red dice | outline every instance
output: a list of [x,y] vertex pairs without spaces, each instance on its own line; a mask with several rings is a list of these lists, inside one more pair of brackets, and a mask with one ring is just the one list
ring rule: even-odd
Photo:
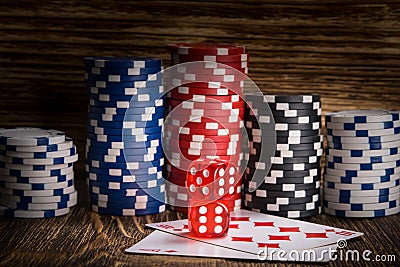
[[229,211],[225,204],[221,202],[217,201],[209,203],[205,204],[202,204],[198,202],[190,202],[189,212],[188,225],[190,231],[192,235],[199,237],[220,237],[226,235],[228,231],[230,219],[229,215]]

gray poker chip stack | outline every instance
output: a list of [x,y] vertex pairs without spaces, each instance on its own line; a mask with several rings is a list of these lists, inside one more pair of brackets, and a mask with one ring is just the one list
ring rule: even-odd
[[[323,153],[323,136],[320,131],[321,125],[321,108],[320,95],[316,94],[274,95],[261,95],[249,93],[244,96],[247,104],[245,112],[245,123],[249,140],[250,149],[247,168],[244,177],[244,208],[274,215],[293,218],[307,217],[321,213],[320,168],[320,157]],[[272,142],[268,140],[272,135],[261,130],[264,121],[273,121],[259,116],[259,109],[271,109],[275,123],[276,147],[275,156],[267,160],[261,159],[259,154],[265,149],[270,149],[267,144]],[[257,177],[259,169],[269,169],[269,173],[264,177]],[[264,181],[259,185],[253,180],[260,180]]]

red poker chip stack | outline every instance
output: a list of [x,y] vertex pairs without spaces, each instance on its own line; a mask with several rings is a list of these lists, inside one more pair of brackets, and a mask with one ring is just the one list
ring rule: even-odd
[[[241,149],[241,138],[244,128],[243,119],[244,114],[243,87],[247,74],[247,67],[248,57],[243,46],[224,44],[207,44],[201,43],[195,44],[180,43],[168,45],[168,49],[171,53],[171,61],[174,66],[171,77],[165,78],[167,85],[174,87],[167,95],[166,101],[168,114],[164,126],[164,140],[163,145],[166,156],[166,177],[171,182],[167,186],[167,197],[172,209],[186,213],[188,205],[188,191],[185,186],[187,169],[191,161],[201,158],[217,158],[231,163],[237,166],[238,173],[243,156]],[[226,203],[231,210],[239,209],[241,205],[241,181],[235,185],[236,192]]]

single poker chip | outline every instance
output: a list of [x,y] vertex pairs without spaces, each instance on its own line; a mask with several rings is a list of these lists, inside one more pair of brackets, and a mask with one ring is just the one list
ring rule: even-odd
[[379,157],[386,156],[395,155],[399,153],[400,149],[399,147],[393,147],[391,148],[384,149],[378,150],[345,150],[329,148],[326,149],[326,154],[331,156],[346,157],[358,158],[361,157]]
[[[289,163],[277,164],[275,163],[270,165],[270,170],[277,170],[292,171],[314,169],[319,167],[320,166],[319,162],[314,162],[316,163]],[[249,161],[248,165],[250,168],[259,169],[266,169],[265,162],[257,162]]]
[[[116,163],[112,162],[105,162],[101,160],[96,160],[89,158],[88,157],[87,161],[93,169],[94,168],[98,168],[106,170],[109,169],[124,169],[131,172],[132,175],[141,173],[140,172],[140,170],[142,170],[154,168],[161,168],[164,164],[164,159],[162,158],[157,159],[157,158],[153,159],[153,157],[146,158],[146,156],[141,157],[141,159],[146,159],[149,161],[142,161],[144,160],[133,162]],[[143,174],[152,174],[146,172]]]
[[143,142],[144,141],[134,142],[98,142],[93,140],[87,139],[87,145],[91,147],[94,147],[106,149],[143,149],[141,148],[156,146],[155,144],[159,144],[161,143],[161,139],[154,139],[149,141]]
[[31,159],[53,159],[62,157],[66,157],[73,156],[77,154],[77,150],[75,145],[74,145],[70,148],[65,150],[61,150],[49,152],[22,152],[14,151],[2,150],[2,152],[0,148],[0,154],[4,155],[4,156],[16,158]]
[[115,68],[95,67],[87,67],[86,70],[87,73],[99,75],[139,75],[154,74],[159,72],[163,69],[161,65],[160,66],[150,67],[137,67],[119,68]]
[[53,176],[49,177],[20,177],[12,176],[0,175],[0,181],[9,183],[28,184],[48,184],[64,182],[70,180],[74,179],[74,174],[72,171],[72,173],[64,175]]
[[240,62],[248,61],[249,57],[249,55],[244,53],[245,54],[225,55],[221,55],[193,54],[188,55],[176,53],[171,53],[171,57],[173,61],[183,62],[198,61],[205,61],[221,63]]
[[158,87],[162,85],[162,80],[161,78],[158,80],[147,80],[131,81],[117,82],[97,81],[92,79],[86,80],[86,84],[88,87],[92,87],[103,88],[110,90],[120,90],[124,88],[145,88]]
[[368,197],[354,197],[336,196],[324,194],[324,200],[327,201],[340,203],[357,204],[376,203],[380,203],[387,202],[395,200],[399,200],[400,194],[400,192],[389,195],[378,196]]
[[355,204],[342,203],[332,202],[324,200],[323,202],[323,206],[328,208],[331,209],[339,210],[354,211],[366,211],[383,209],[387,209],[397,207],[399,206],[399,202],[400,200],[394,200],[387,202],[375,203]]
[[315,202],[302,203],[298,204],[291,204],[285,205],[266,203],[261,203],[263,204],[257,203],[250,203],[245,200],[244,206],[245,205],[251,208],[259,208],[274,211],[299,211],[299,210],[303,211],[314,210],[319,207],[320,207],[320,205],[319,201]]
[[137,189],[123,189],[119,190],[111,189],[107,189],[95,186],[89,187],[89,192],[92,193],[101,194],[105,194],[111,196],[144,196],[162,193],[165,192],[165,184],[158,187],[143,189],[145,188]]
[[209,116],[187,115],[181,114],[178,112],[172,112],[174,113],[169,113],[165,119],[166,122],[173,121],[171,120],[176,120],[184,122],[206,123],[212,122],[213,123],[217,122],[220,123],[226,124],[227,123],[238,123],[243,124],[243,117],[236,115],[224,116],[224,117],[213,115],[214,116]]
[[[93,166],[85,165],[85,168],[87,172],[98,174],[114,176],[138,175],[153,174],[162,171],[162,166],[155,166],[146,168],[134,169],[129,169],[123,168],[125,169],[118,168],[114,168],[110,169],[94,167]],[[146,163],[151,165],[150,161],[149,163]]]
[[323,142],[323,135],[315,135],[317,136],[298,137],[282,137],[278,136],[276,139],[277,144],[278,143],[293,144],[315,143],[316,142]]
[[245,194],[244,195],[244,202],[246,206],[254,208],[257,207],[265,207],[267,203],[268,204],[286,205],[301,204],[319,201],[320,199],[319,193],[313,196],[298,198],[282,197],[270,198],[258,197],[253,194],[247,193]]
[[[109,157],[112,159],[116,156],[132,155],[136,156],[147,154],[156,154],[161,152],[162,151],[162,147],[160,146],[161,142],[161,140],[153,140],[149,142],[147,142],[143,142],[141,147],[133,148],[109,148],[99,147],[89,146],[91,145],[86,146],[86,152],[88,153],[92,153]],[[144,143],[147,145],[145,147]]]
[[352,217],[365,218],[382,217],[397,214],[400,212],[400,206],[393,207],[393,208],[361,211],[337,210],[324,207],[324,213],[335,216],[344,217]]
[[233,134],[225,136],[206,135],[202,134],[198,134],[188,135],[182,134],[176,135],[178,134],[177,132],[173,132],[166,130],[164,130],[164,137],[169,138],[178,138],[179,141],[198,142],[202,142],[206,140],[209,140],[217,143],[221,143],[226,142],[226,143],[231,142],[235,142],[240,140],[240,135],[238,134]]
[[[284,183],[280,184],[278,183],[274,184],[268,183],[263,183],[257,188],[256,188],[256,184],[254,182],[250,182],[244,181],[244,183],[249,189],[259,189],[264,190],[279,191],[283,191],[283,192],[287,191],[291,191],[308,190],[320,188],[320,182],[318,179],[317,181],[310,183]],[[282,178],[283,181],[286,178]]]
[[[113,95],[132,96],[131,101],[140,101],[138,102],[147,101],[154,101],[159,98],[162,98],[164,91],[164,86],[160,85],[161,86],[149,87],[143,87],[139,88],[135,87],[126,87],[128,88],[123,87],[110,89],[106,88],[89,87],[87,91],[89,94],[93,94],[98,95],[97,97],[101,101],[106,101],[108,95]],[[104,94],[106,96],[100,96]]]
[[315,116],[309,117],[311,116],[305,116],[293,118],[289,118],[285,117],[274,116],[274,119],[275,123],[279,123],[298,124],[306,124],[316,122],[320,122],[321,120],[321,116]]
[[15,164],[36,165],[49,165],[66,164],[76,162],[78,159],[78,154],[75,154],[71,156],[52,158],[26,158],[16,157],[6,156],[0,155],[0,161],[6,163]]
[[368,190],[358,190],[360,191],[354,190],[345,190],[328,188],[324,188],[324,194],[327,195],[332,195],[342,197],[375,197],[380,196],[389,195],[400,192],[400,186],[388,188],[384,189]]
[[163,126],[164,120],[164,118],[158,118],[160,119],[156,119],[149,121],[105,121],[92,119],[88,119],[87,121],[87,125],[95,127],[110,128],[114,128],[118,129],[123,128],[137,128],[152,127]]
[[277,157],[286,158],[303,157],[307,157],[316,156],[318,157],[323,155],[323,149],[321,148],[322,149],[310,150],[291,150],[283,151],[285,150],[279,151],[278,149],[275,153],[276,158]]
[[164,138],[163,142],[165,147],[165,144],[168,144],[169,146],[186,148],[186,149],[207,150],[219,150],[236,149],[240,144],[241,143],[237,141],[221,143],[207,142],[194,142],[179,140],[181,141],[170,138]]
[[[268,176],[264,177],[263,183],[260,187],[260,189],[264,189],[268,189],[268,185],[283,185],[287,184],[306,185],[311,185],[316,183],[320,181],[321,177],[318,175],[313,176],[309,175],[310,176],[296,177],[274,177]],[[250,180],[254,177],[251,175],[246,173],[245,178],[248,182],[248,187],[252,189],[256,189],[258,188],[256,183],[251,181]],[[263,187],[264,183],[265,184],[265,188]],[[304,189],[300,189],[298,190],[302,190]]]
[[180,153],[185,157],[190,155],[197,156],[203,155],[204,156],[228,156],[237,155],[242,150],[239,148],[231,148],[218,150],[214,149],[207,150],[205,149],[195,149],[172,146],[166,145],[164,142],[164,152],[167,156],[171,155],[171,157],[175,153]]
[[359,143],[363,144],[376,143],[393,142],[396,141],[400,141],[400,135],[390,135],[382,136],[362,137],[347,137],[335,136],[327,135],[327,138],[328,142],[339,143],[346,144],[351,143],[349,144]]
[[271,163],[274,164],[284,164],[303,163],[310,163],[308,164],[319,162],[319,157],[313,156],[309,156],[311,157],[295,157],[291,158],[273,157],[271,159]]
[[393,187],[398,186],[400,185],[400,175],[399,178],[395,180],[386,182],[376,183],[372,183],[352,184],[345,184],[328,181],[324,181],[324,187],[327,188],[337,189],[344,190],[373,190],[389,188]]
[[87,148],[86,157],[89,158],[106,162],[120,162],[122,163],[127,162],[131,162],[136,160],[140,160],[140,158],[147,160],[151,158],[162,158],[163,149],[160,145],[156,147],[152,147],[139,149],[121,149],[123,150],[117,149],[104,149],[106,153],[98,153],[103,149],[97,148]]
[[[303,131],[314,131],[319,130],[322,123],[318,122],[312,122],[314,123],[301,124],[297,124],[279,123],[275,123],[275,130],[277,131],[277,135],[279,136],[279,132],[283,131],[286,132],[292,132],[300,130]],[[254,121],[251,121],[247,120],[246,123],[246,127],[251,130],[260,129],[259,123]],[[320,134],[316,131],[316,135]],[[315,135],[315,132],[314,133],[311,135]]]
[[26,203],[5,201],[1,201],[0,205],[6,207],[10,209],[15,209],[29,211],[38,211],[57,210],[67,208],[69,208],[76,205],[78,200],[77,198],[71,200],[63,202],[49,203]]
[[212,55],[219,56],[236,55],[245,53],[245,47],[243,46],[228,44],[218,43],[212,44],[214,43],[176,43],[174,44],[168,44],[167,49],[172,53],[183,55]]
[[220,96],[216,95],[218,96],[203,94],[182,94],[178,92],[171,91],[167,93],[167,97],[171,99],[187,101],[208,103],[208,102],[212,103],[225,102],[232,103],[239,102],[243,102],[243,100],[239,95],[235,94],[224,96],[226,95]]
[[164,102],[163,98],[152,101],[135,101],[131,102],[128,98],[128,100],[114,101],[103,101],[90,98],[88,103],[92,106],[102,107],[121,108],[126,108],[147,107],[159,107],[163,106]]
[[132,183],[139,182],[145,182],[151,180],[155,180],[163,178],[162,173],[161,171],[153,174],[137,175],[113,176],[107,175],[92,173],[87,173],[87,176],[89,180],[97,181],[102,182],[114,182],[127,183],[134,182]]
[[0,150],[6,151],[23,152],[28,152],[32,153],[39,152],[52,152],[70,149],[71,148],[73,147],[73,142],[71,138],[67,137],[66,137],[64,142],[57,144],[35,146],[37,145],[31,146],[26,146],[4,145],[0,145]]
[[218,88],[220,87],[214,88],[206,88],[190,86],[180,86],[173,88],[170,92],[175,94],[188,95],[206,95],[211,96],[209,95],[216,96],[224,96],[237,95],[241,95],[242,91],[243,90],[236,89],[238,90],[232,90],[228,88]]
[[2,201],[9,202],[30,203],[51,203],[66,202],[78,198],[78,193],[77,191],[73,191],[70,193],[61,195],[53,196],[19,196],[4,194],[0,194],[0,205]]
[[152,134],[134,135],[125,135],[121,136],[115,135],[106,135],[94,134],[88,133],[87,136],[88,139],[93,140],[97,142],[103,142],[107,143],[118,142],[126,142],[124,143],[131,142],[146,142],[151,140],[160,139],[161,139],[161,132]]
[[152,180],[141,182],[130,182],[126,183],[114,182],[103,182],[91,180],[89,180],[89,187],[94,186],[103,188],[108,189],[120,190],[123,189],[131,189],[146,188],[150,188],[159,187],[159,186],[164,184],[164,179],[155,179],[157,180]]
[[100,214],[110,215],[121,216],[140,216],[144,215],[157,214],[165,211],[166,207],[166,205],[165,204],[161,206],[153,208],[143,209],[132,209],[122,208],[122,207],[118,209],[116,208],[105,208],[92,204],[91,207],[92,211],[96,212]]
[[[281,111],[290,110],[316,110],[321,108],[321,106],[320,102],[315,102],[313,103],[268,103],[269,106],[271,110],[283,110]],[[248,105],[252,108],[254,108],[258,109],[263,107],[266,103],[257,102],[251,101],[247,101]]]
[[396,155],[382,156],[362,157],[346,157],[338,156],[326,155],[326,157],[327,161],[337,163],[361,164],[372,163],[383,163],[395,161],[400,160],[400,154],[394,154]]
[[201,109],[224,110],[243,109],[244,107],[244,102],[240,101],[232,102],[222,102],[215,99],[209,98],[205,101],[207,102],[197,102],[190,100],[182,101],[169,98],[166,100],[166,104],[170,106],[171,108],[188,109],[190,110],[195,109]]
[[62,169],[50,170],[32,170],[34,171],[28,170],[18,170],[10,169],[0,168],[0,175],[10,176],[21,177],[31,177],[29,178],[36,177],[41,177],[54,176],[65,175],[69,174],[73,172],[73,168],[72,166],[67,168]]
[[34,165],[14,164],[10,164],[8,163],[0,162],[0,168],[11,170],[26,171],[43,171],[58,170],[67,168],[72,166],[72,163],[63,164],[49,165]]
[[[130,155],[116,156],[110,157],[107,155],[88,153],[86,157],[87,161],[91,163],[94,166],[107,166],[111,167],[113,166],[117,167],[126,166],[126,167],[136,165],[137,162],[154,162],[152,163],[161,162],[158,164],[162,165],[163,161],[163,153],[162,151],[156,154],[134,155]],[[141,164],[145,165],[146,163]]]
[[153,93],[152,95],[148,94],[133,95],[117,94],[103,93],[99,94],[95,93],[89,93],[89,99],[91,99],[98,102],[95,103],[101,103],[107,101],[113,102],[126,101],[131,101],[131,106],[134,106],[136,102],[142,103],[143,102],[149,103],[153,102],[153,103],[158,100],[162,100],[163,94],[161,93]]
[[161,80],[162,74],[162,73],[151,74],[137,75],[111,75],[97,74],[85,73],[85,79],[88,81],[101,81],[118,83],[123,82],[147,81],[156,81]]
[[316,143],[300,144],[276,144],[276,150],[278,150],[282,151],[282,150],[286,151],[305,150],[315,150],[323,148],[322,146],[322,142],[314,142]]
[[192,82],[199,82],[203,81],[210,82],[234,83],[236,83],[241,82],[245,80],[246,80],[246,74],[240,73],[236,74],[218,75],[213,75],[198,73],[180,73],[178,68],[178,70],[173,73],[172,77],[177,80],[180,80],[181,84],[183,82],[184,84]]
[[3,128],[0,129],[0,144],[4,145],[17,146],[45,146],[62,143],[66,141],[66,137],[64,132],[55,130],[38,128],[24,128],[10,128],[9,129]]
[[325,169],[325,173],[332,175],[344,177],[371,177],[389,175],[400,173],[400,167],[395,167],[397,168],[392,168],[373,170],[348,170],[327,168]]
[[[179,140],[194,141],[201,141],[206,139],[213,140],[216,142],[222,142],[237,141],[242,133],[241,129],[229,129],[209,130],[184,127],[175,127],[175,128],[169,125],[164,128],[164,137],[170,138],[175,137],[179,138]],[[208,135],[204,135],[205,132]]]
[[[208,61],[206,62],[196,62],[195,64],[191,65],[192,68],[196,66],[198,66],[202,68],[204,66],[216,66],[221,68],[226,68],[230,67],[236,69],[241,72],[245,74],[248,74],[244,71],[248,70],[248,62],[246,61],[226,62],[218,62]],[[183,63],[194,62],[191,60],[187,61],[187,60],[184,61],[176,59],[177,58],[172,58],[171,61],[171,65],[180,65]],[[223,66],[226,65],[225,67]]]
[[345,143],[347,144],[340,143],[336,143],[328,142],[328,147],[331,148],[342,150],[380,150],[393,148],[398,147],[400,146],[400,140],[398,141],[391,142],[377,143],[369,143],[364,144],[356,143]]
[[90,193],[90,197],[91,199],[103,202],[123,202],[140,203],[144,203],[156,201],[164,201],[165,199],[165,192],[160,192],[162,193],[153,194],[149,195],[133,196],[110,195],[104,194]]
[[359,123],[361,124],[353,123],[339,123],[327,122],[325,126],[329,129],[338,130],[379,130],[395,128],[400,126],[400,120],[396,120],[398,121],[389,121],[373,123]]
[[99,107],[89,106],[88,112],[95,114],[119,115],[132,114],[142,115],[145,114],[157,114],[165,111],[165,107],[164,106],[158,107],[137,107],[121,108],[103,107]]
[[9,189],[0,187],[0,192],[2,195],[5,194],[19,196],[34,197],[39,196],[37,197],[44,196],[57,196],[62,195],[69,194],[76,190],[74,186],[69,186],[71,187],[59,188],[61,189],[47,190],[25,190]]
[[125,201],[117,202],[103,201],[95,199],[91,199],[91,203],[97,206],[104,208],[126,209],[144,210],[153,208],[157,208],[160,206],[165,205],[165,203],[157,200],[145,202],[131,202]]
[[327,133],[328,135],[345,137],[372,137],[379,136],[396,135],[400,134],[400,127],[395,127],[393,128],[386,129],[380,130],[336,130],[327,128]]
[[66,208],[51,210],[42,211],[22,210],[16,209],[12,209],[2,206],[0,206],[0,215],[5,217],[22,218],[50,218],[65,215],[69,213],[70,212],[70,208]]
[[321,213],[321,208],[319,207],[313,210],[309,210],[303,211],[305,210],[291,211],[271,211],[264,209],[247,208],[249,209],[249,210],[261,213],[264,213],[276,216],[291,218],[302,218],[309,217],[317,215]]
[[109,68],[121,69],[122,68],[148,68],[161,67],[162,63],[161,59],[152,58],[148,57],[84,57],[84,63],[86,67]]
[[358,163],[353,164],[347,163],[336,163],[328,161],[326,161],[326,164],[327,168],[338,170],[383,170],[393,168],[400,167],[400,160],[396,160],[396,161],[381,163],[364,163],[356,164]]
[[[252,194],[258,197],[266,197],[264,198],[271,197],[280,197],[295,198],[299,198],[312,196],[318,194],[320,194],[320,189],[318,188],[316,189],[305,190],[291,191],[285,191],[287,192],[277,191],[263,190],[257,189],[254,194],[253,192]],[[249,192],[245,190],[245,193],[252,193],[250,192]]]
[[158,126],[154,127],[136,128],[125,128],[119,129],[109,128],[99,127],[87,126],[87,129],[88,133],[99,135],[121,135],[125,136],[136,135],[150,135],[158,133],[161,133],[162,129],[162,127]]
[[271,110],[273,116],[288,118],[305,117],[310,117],[321,116],[322,112],[322,109],[320,108],[321,109],[303,110]]
[[376,176],[364,177],[344,177],[326,174],[324,174],[324,181],[345,184],[378,184],[393,181],[400,179],[400,174],[395,173],[397,174],[389,175]]
[[380,123],[383,121],[396,121],[400,120],[400,111],[375,110],[347,110],[349,111],[344,111],[326,114],[326,122],[341,123]]
[[34,184],[20,183],[16,183],[0,181],[0,186],[4,188],[10,189],[25,190],[50,190],[63,188],[72,186],[74,185],[74,181],[75,180],[72,179],[61,182],[53,183],[49,183],[37,184],[39,183]]
[[[319,176],[320,172],[320,168],[314,168],[316,169],[300,170],[294,170],[289,171],[281,170],[275,170],[271,169],[268,174],[268,176],[273,177],[279,177],[290,178],[290,177],[294,178],[310,176]],[[249,167],[247,168],[246,169],[246,173],[250,175],[251,177],[255,174],[255,169]]]
[[321,135],[321,131],[318,129],[316,130],[297,130],[281,131],[277,131],[276,134],[277,138],[284,137],[301,137],[316,136]]
[[165,122],[166,126],[170,126],[169,125],[178,127],[199,128],[205,129],[207,130],[226,129],[230,129],[234,128],[235,129],[242,128],[244,127],[243,123],[239,121],[237,122],[224,122],[220,121],[217,119],[211,119],[210,118],[208,122],[200,122],[185,120],[180,120],[174,116],[165,120]]
[[246,95],[246,99],[249,100],[258,101],[256,100],[266,101],[269,103],[309,103],[320,102],[321,99],[319,94],[306,94],[294,93],[296,94],[275,95],[263,95],[263,98],[259,95],[252,95],[250,94]]
[[164,86],[167,88],[171,88],[183,86],[190,87],[207,89],[214,88],[230,88],[228,89],[240,95],[242,94],[244,85],[244,81],[227,82],[219,81],[209,81],[208,77],[203,77],[204,81],[191,81],[179,79],[174,78],[176,77],[171,77],[173,81],[169,81],[166,77],[166,81],[164,82]]
[[198,108],[192,109],[174,108],[170,106],[167,109],[168,113],[176,112],[177,113],[181,116],[204,116],[209,118],[213,118],[233,116],[238,116],[241,118],[245,117],[244,116],[244,109],[240,108],[237,108],[229,110],[225,110],[219,109],[220,110],[210,109],[211,110],[205,109],[196,109]]
[[214,76],[223,76],[234,75],[237,77],[245,77],[248,73],[248,67],[242,68],[234,68],[227,65],[217,65],[220,63],[212,62],[203,62],[205,63],[188,64],[184,65],[180,64],[173,69],[174,73],[181,74],[207,75]]

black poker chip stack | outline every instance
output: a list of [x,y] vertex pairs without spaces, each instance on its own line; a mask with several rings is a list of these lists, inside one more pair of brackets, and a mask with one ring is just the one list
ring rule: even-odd
[[[299,218],[315,215],[321,213],[320,172],[320,157],[323,153],[323,136],[320,131],[321,125],[321,108],[320,95],[314,94],[278,95],[259,95],[248,93],[245,98],[247,104],[245,112],[245,122],[250,146],[249,159],[245,174],[244,191],[244,208],[269,214],[291,218]],[[273,123],[272,118],[264,118],[259,115],[259,110],[270,108],[275,124],[275,134],[261,131],[263,123]],[[265,160],[260,158],[260,153],[268,149],[273,149],[275,141],[271,139],[276,135],[276,147],[275,156]],[[269,172],[265,177],[258,177],[260,168]],[[257,180],[262,182],[258,187]]]

